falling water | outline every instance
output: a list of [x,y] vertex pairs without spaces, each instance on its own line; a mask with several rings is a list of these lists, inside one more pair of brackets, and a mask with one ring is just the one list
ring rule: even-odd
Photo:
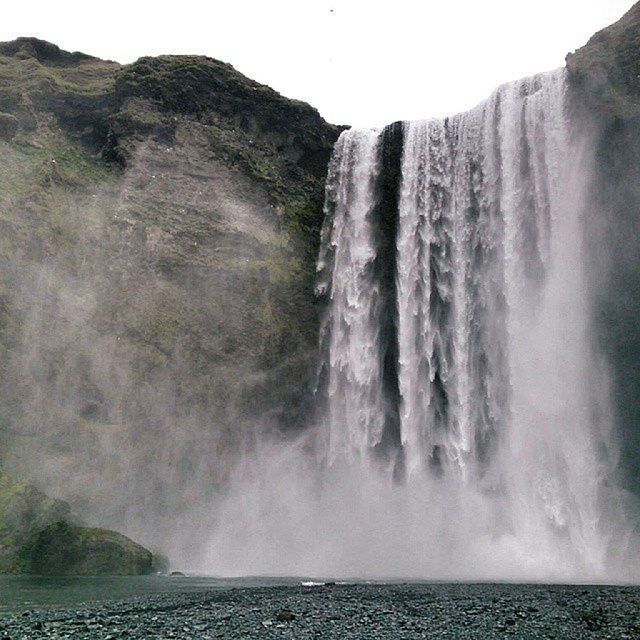
[[582,245],[586,185],[592,148],[573,129],[565,95],[565,72],[559,71],[506,85],[474,110],[448,119],[396,124],[381,130],[347,130],[340,136],[329,168],[317,290],[326,303],[317,391],[318,423],[291,443],[263,442],[237,470],[227,499],[219,505],[208,565],[218,573],[363,577],[401,576],[438,579],[584,580],[625,579],[614,551],[624,546],[624,519],[619,519],[610,470],[614,456],[608,406],[607,370],[592,347],[589,300]]
[[[464,491],[467,486],[484,496],[493,515],[491,536],[508,535],[530,553],[531,562],[543,555],[554,557],[560,571],[602,572],[607,551],[599,520],[604,464],[600,451],[606,439],[606,421],[599,419],[597,361],[590,347],[580,228],[581,196],[579,145],[571,140],[565,100],[565,72],[561,70],[504,86],[475,110],[447,119],[403,124],[398,192],[394,295],[400,437],[397,446],[405,485],[421,481],[428,491]],[[321,290],[329,297],[325,356],[329,461],[376,459],[385,431],[384,357],[379,312],[381,301],[375,230],[384,139],[380,131],[344,131],[335,149],[327,186],[326,219],[319,265]]]
[[318,264],[320,275],[317,293],[326,293],[331,272],[342,274],[332,280],[331,296],[332,302],[329,312],[328,380],[329,410],[329,454],[332,460],[341,452],[348,454],[365,452],[380,442],[384,424],[383,399],[380,368],[376,360],[380,351],[379,340],[380,312],[378,283],[374,280],[373,265],[376,255],[376,240],[372,223],[372,216],[376,203],[375,195],[376,177],[380,169],[380,140],[373,132],[353,130],[339,139],[329,170],[326,201],[326,214],[321,253]]

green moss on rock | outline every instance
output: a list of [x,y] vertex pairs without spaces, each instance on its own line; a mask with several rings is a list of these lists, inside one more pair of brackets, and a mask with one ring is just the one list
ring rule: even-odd
[[153,554],[128,538],[116,532],[98,528],[89,528],[72,523],[70,508],[66,502],[50,498],[29,483],[15,479],[0,471],[0,573],[77,574],[104,575],[108,574],[137,575],[150,573],[159,570],[167,564],[166,559]]
[[0,471],[0,572],[11,572],[20,569],[19,553],[21,548],[26,544],[44,527],[57,520],[69,517],[69,506],[64,502],[51,499],[27,482],[15,480],[6,474]]
[[59,520],[39,531],[32,541],[20,550],[20,562],[29,573],[53,575],[69,574],[78,575],[142,575],[151,573],[153,569],[153,558],[152,553],[122,534],[104,529],[83,527]]

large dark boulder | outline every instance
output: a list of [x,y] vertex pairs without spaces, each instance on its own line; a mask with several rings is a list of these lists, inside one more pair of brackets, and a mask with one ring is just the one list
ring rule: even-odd
[[83,575],[143,575],[152,573],[154,566],[152,553],[123,535],[116,532],[98,528],[83,527],[64,521],[59,521],[40,530],[31,542],[20,550],[20,560],[26,571],[33,574],[60,575],[64,574]]
[[151,552],[119,533],[103,529],[86,527],[74,522],[69,505],[64,501],[52,499],[27,482],[16,480],[0,470],[0,573],[68,574],[88,574],[95,575],[116,574],[139,575],[168,569],[168,561],[160,556],[154,556]]

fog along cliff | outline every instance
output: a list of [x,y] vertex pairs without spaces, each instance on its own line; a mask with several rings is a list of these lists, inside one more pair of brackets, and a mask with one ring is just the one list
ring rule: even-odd
[[[159,544],[215,509],[214,495],[224,485],[229,466],[258,431],[299,429],[307,412],[316,363],[318,307],[313,295],[314,265],[319,242],[326,165],[339,130],[327,124],[309,105],[286,99],[215,60],[191,56],[146,58],[124,67],[28,38],[0,45],[0,432],[2,469],[17,478],[27,478],[53,496],[63,498],[88,522],[122,529],[143,542]],[[185,534],[191,547],[198,538],[191,526]]]

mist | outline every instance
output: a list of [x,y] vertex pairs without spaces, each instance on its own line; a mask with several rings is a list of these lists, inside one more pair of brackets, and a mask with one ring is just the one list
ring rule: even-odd
[[[212,277],[189,265],[171,266],[174,249],[170,235],[135,218],[136,197],[158,176],[157,198],[169,193],[170,186],[162,178],[171,168],[158,166],[146,145],[131,162],[125,176],[111,175],[91,193],[69,184],[64,175],[52,187],[63,193],[59,226],[39,231],[44,241],[29,248],[1,269],[8,294],[4,300],[3,407],[3,467],[9,472],[26,477],[52,495],[69,501],[76,516],[95,525],[117,528],[155,548],[168,548],[175,536],[205,516],[227,476],[245,431],[254,430],[255,412],[247,407],[246,392],[262,382],[255,356],[246,354],[231,365],[219,353],[251,322],[245,310],[253,304],[252,291],[264,286],[259,272],[246,278],[241,288],[229,273],[219,270]],[[236,218],[251,214],[250,205],[227,192],[225,205]],[[205,184],[199,192],[181,205],[197,206],[199,197],[215,207]],[[179,248],[198,243],[197,237],[179,241]],[[211,369],[201,362],[217,358],[219,365]],[[156,266],[164,259],[164,272]]]
[[[395,444],[385,369],[392,339],[380,327],[385,289],[373,264],[379,251],[376,217],[386,215],[377,176],[390,155],[392,129],[343,132],[329,169],[325,226],[319,264],[319,293],[327,295],[325,371],[326,398],[314,428],[293,442],[266,442],[246,454],[230,477],[230,487],[217,510],[205,565],[213,573],[227,575],[298,575],[319,578],[391,578],[533,582],[633,582],[639,578],[636,499],[620,483],[619,452],[625,441],[616,420],[612,367],[601,344],[603,328],[595,322],[594,311],[602,266],[612,259],[600,254],[600,268],[593,268],[590,220],[595,216],[591,187],[599,173],[597,127],[572,102],[565,102],[563,70],[503,87],[486,103],[451,122],[404,123],[399,194],[397,290],[398,295],[400,419],[399,443]],[[465,258],[457,262],[455,243],[475,232],[473,225],[480,227],[472,274],[464,276]],[[470,183],[478,196],[465,194],[474,161],[483,165]],[[431,281],[418,287],[431,251]],[[433,313],[434,287],[441,299],[439,312]],[[434,227],[421,229],[422,216],[430,216]],[[454,215],[477,208],[459,223]],[[478,408],[478,394],[488,394]]]

